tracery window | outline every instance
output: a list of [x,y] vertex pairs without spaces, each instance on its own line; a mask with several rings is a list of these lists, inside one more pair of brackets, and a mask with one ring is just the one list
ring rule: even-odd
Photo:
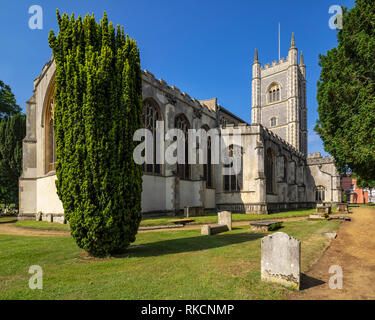
[[157,148],[156,141],[157,136],[156,133],[156,127],[157,121],[162,121],[162,115],[159,106],[153,99],[149,98],[143,102],[143,114],[142,119],[144,128],[150,130],[152,134],[153,138],[153,159],[152,164],[144,164],[143,167],[144,172],[151,174],[161,174],[161,164],[157,164],[156,157],[156,152]]
[[267,194],[274,194],[275,190],[274,191],[275,179],[275,155],[274,151],[270,148],[268,148],[266,154],[265,165],[266,185],[266,190]]
[[281,93],[280,86],[277,84],[272,84],[269,89],[268,92],[268,102],[271,103],[275,102],[280,101],[281,97]]
[[[209,135],[207,138],[207,161],[203,166],[203,175],[204,179],[206,182],[206,187],[208,188],[212,188],[213,186],[213,173],[212,156],[211,151],[212,153],[212,143],[211,138]],[[208,132],[209,131],[209,127],[207,126],[205,126],[202,128]]]
[[54,90],[54,86],[50,91],[51,93],[47,103],[47,107],[44,120],[45,134],[45,169],[46,173],[56,170],[56,144],[54,124],[54,118],[55,100],[53,96]]
[[325,201],[325,188],[322,186],[318,186],[316,189],[316,201],[321,203]]
[[233,158],[234,160],[232,164],[224,165],[227,168],[233,168],[235,174],[229,175],[224,175],[224,190],[228,192],[238,192],[242,190],[243,186],[243,149],[239,146],[234,145],[230,145],[228,151],[228,156]]
[[177,166],[177,176],[181,178],[179,179],[189,180],[190,178],[190,166],[188,163],[189,156],[188,151],[189,150],[188,145],[188,131],[190,127],[190,124],[188,120],[184,114],[179,114],[175,119],[175,128],[183,131],[185,138],[185,162],[182,164],[178,163]]
[[284,163],[283,162],[284,167],[284,182],[288,182],[288,160],[286,156],[283,157]]

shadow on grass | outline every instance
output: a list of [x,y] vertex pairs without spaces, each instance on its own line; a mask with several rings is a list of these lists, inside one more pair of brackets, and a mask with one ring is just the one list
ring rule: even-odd
[[17,219],[13,220],[3,221],[0,221],[0,224],[13,224],[17,222]]
[[301,281],[300,290],[305,290],[318,286],[325,284],[325,282],[321,280],[311,277],[305,274],[301,274]]
[[114,256],[114,258],[135,257],[141,257],[164,256],[162,255],[181,253],[194,252],[223,247],[227,246],[257,240],[267,235],[263,233],[241,233],[239,234],[225,234],[210,236],[201,236],[195,237],[174,239],[155,242],[146,244],[130,246],[124,254]]

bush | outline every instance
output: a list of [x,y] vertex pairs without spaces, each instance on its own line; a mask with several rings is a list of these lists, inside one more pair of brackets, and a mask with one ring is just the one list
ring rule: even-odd
[[56,167],[58,195],[63,204],[66,217],[70,224],[72,235],[79,246],[94,256],[103,256],[124,251],[135,239],[141,218],[142,169],[133,160],[133,151],[135,147],[133,140],[133,133],[142,126],[142,85],[139,53],[136,42],[124,34],[124,30],[117,25],[117,32],[105,14],[100,24],[96,23],[94,16],[87,15],[84,19],[69,17],[65,14],[61,17],[57,10],[57,16],[60,30],[57,38],[51,30],[49,41],[56,63],[54,126],[56,134],[56,148],[57,162]]

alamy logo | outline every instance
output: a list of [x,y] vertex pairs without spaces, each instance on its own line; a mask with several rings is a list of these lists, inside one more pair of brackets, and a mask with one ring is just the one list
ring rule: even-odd
[[35,289],[42,290],[43,288],[43,271],[41,267],[37,265],[34,265],[29,268],[29,274],[34,274],[30,277],[29,282],[29,288],[32,290],[37,290]]
[[241,129],[234,128],[233,130],[219,129],[214,128],[206,131],[205,129],[190,129],[185,132],[179,129],[170,129],[164,134],[164,128],[165,126],[163,121],[156,121],[156,130],[153,132],[147,129],[140,129],[136,131],[133,137],[133,141],[140,142],[133,151],[133,158],[136,164],[140,165],[147,164],[167,164],[171,165],[180,164],[190,164],[188,165],[202,164],[223,165],[222,170],[222,175],[236,175],[240,173],[242,169],[242,162],[243,146]]
[[334,30],[337,29],[341,30],[343,27],[343,11],[341,6],[337,5],[332,5],[329,9],[329,14],[334,14],[329,20],[329,25],[330,29]]
[[341,267],[336,265],[334,265],[329,268],[329,272],[330,274],[334,274],[329,280],[329,288],[333,290],[335,290],[339,289],[339,290],[343,289],[343,271]]
[[37,5],[32,5],[29,9],[28,13],[32,15],[29,19],[29,23],[28,24],[30,29],[35,30],[42,30],[43,28],[43,10],[41,6]]

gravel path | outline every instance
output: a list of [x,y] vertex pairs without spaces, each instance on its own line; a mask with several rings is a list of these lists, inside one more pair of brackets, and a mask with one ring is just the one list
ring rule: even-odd
[[[289,299],[326,300],[371,299],[375,299],[375,208],[367,207],[359,207],[357,208],[351,208],[354,214],[350,215],[352,221],[342,223],[338,232],[338,236],[324,253],[317,263],[313,265],[307,273],[307,276],[302,284],[302,291],[291,293],[288,297]],[[334,265],[340,266],[343,271],[343,286],[342,290],[333,290],[329,288],[329,279],[335,274],[329,274],[329,268]]]

